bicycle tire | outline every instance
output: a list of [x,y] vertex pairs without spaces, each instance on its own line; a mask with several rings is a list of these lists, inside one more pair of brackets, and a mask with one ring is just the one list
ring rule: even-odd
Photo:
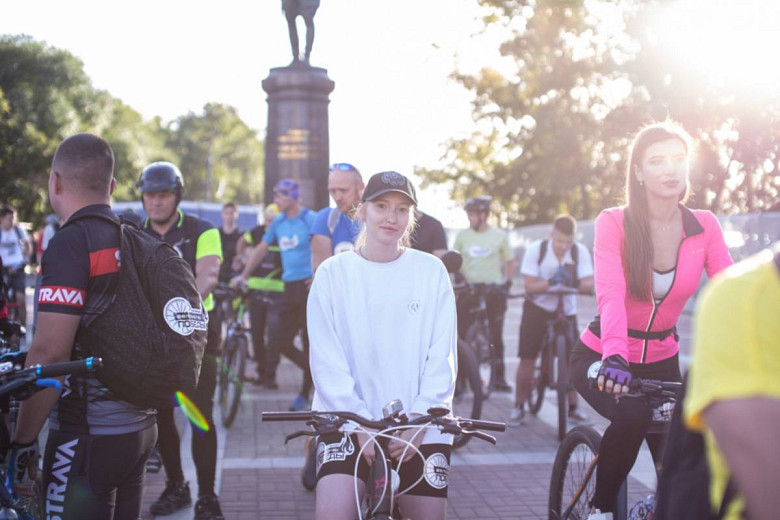
[[223,412],[222,417],[222,424],[227,428],[231,426],[235,419],[240,402],[243,386],[243,375],[245,371],[246,359],[248,345],[246,336],[241,334],[231,336],[232,347],[228,366],[227,383],[225,387],[226,392]]
[[548,384],[549,364],[549,356],[547,347],[544,345],[540,355],[537,357],[534,368],[533,381],[530,392],[526,401],[530,414],[537,415],[543,405],[546,388]]
[[[479,419],[481,414],[483,399],[481,379],[476,357],[467,343],[459,339],[458,344],[458,357],[459,375],[465,379],[465,381],[460,381],[460,399],[465,399],[463,394],[466,383],[471,390],[471,400],[470,413],[462,414],[458,405],[454,401],[453,408],[454,415],[461,417],[468,417],[474,419]],[[454,437],[453,444],[453,449],[457,449],[467,444],[472,437],[462,434]],[[468,405],[467,399],[463,404]]]
[[595,468],[602,435],[590,426],[576,426],[564,438],[558,448],[554,462],[551,476],[548,508],[549,512],[549,520],[564,520],[564,514],[571,505],[571,514],[567,516],[565,520],[587,518],[595,489]]
[[489,340],[489,332],[481,321],[477,320],[469,326],[465,338],[467,345],[469,345],[477,360],[480,377],[483,399],[484,400],[488,399],[492,393],[494,370],[494,362]]
[[229,381],[229,367],[231,363],[232,350],[234,343],[233,336],[229,331],[223,345],[219,364],[217,385],[218,387],[218,404],[220,408],[221,416],[223,422],[229,410],[227,399],[228,397],[227,388]]
[[568,381],[567,344],[567,340],[565,334],[558,334],[555,339],[557,374],[556,385],[558,409],[558,439],[562,442],[567,430],[568,408],[568,392],[569,388]]

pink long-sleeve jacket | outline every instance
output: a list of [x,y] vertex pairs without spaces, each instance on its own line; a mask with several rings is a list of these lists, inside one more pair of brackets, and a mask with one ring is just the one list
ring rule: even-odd
[[704,210],[692,210],[680,205],[683,221],[683,239],[679,248],[675,275],[671,288],[659,302],[637,300],[629,293],[623,269],[622,254],[625,236],[624,221],[624,207],[612,208],[601,212],[595,223],[594,257],[595,283],[599,315],[592,321],[581,335],[580,340],[591,349],[602,354],[602,360],[616,353],[631,363],[651,363],[669,358],[679,351],[678,339],[673,330],[686,302],[697,289],[704,269],[710,278],[733,263],[724,239],[723,233],[714,214]]

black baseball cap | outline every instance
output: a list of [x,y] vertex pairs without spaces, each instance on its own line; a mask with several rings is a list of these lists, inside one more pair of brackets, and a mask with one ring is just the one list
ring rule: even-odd
[[414,187],[409,179],[400,173],[393,171],[385,171],[373,175],[369,180],[363,192],[361,201],[364,202],[370,201],[386,193],[393,192],[399,193],[407,196],[417,206],[416,192]]

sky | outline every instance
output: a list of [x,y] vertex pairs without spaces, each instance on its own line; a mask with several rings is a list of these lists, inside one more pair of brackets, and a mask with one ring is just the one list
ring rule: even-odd
[[[330,99],[330,162],[352,162],[367,176],[390,168],[409,175],[415,166],[434,166],[443,153],[442,144],[448,139],[472,133],[470,94],[448,76],[455,70],[475,71],[487,63],[500,61],[497,35],[481,34],[480,9],[474,0],[323,0],[315,17],[315,37],[311,64],[326,69],[336,85]],[[287,66],[292,57],[280,0],[223,0],[219,2],[164,0],[114,3],[96,0],[27,0],[19,2],[3,1],[0,34],[26,34],[78,56],[95,87],[107,91],[149,119],[158,115],[167,121],[190,112],[200,113],[205,103],[214,102],[235,106],[242,119],[262,135],[267,124],[266,96],[260,85],[272,67]],[[454,206],[444,190],[428,190],[420,195],[421,206],[436,214]],[[446,218],[466,225],[462,212],[453,211]],[[305,31],[299,18],[302,47]]]

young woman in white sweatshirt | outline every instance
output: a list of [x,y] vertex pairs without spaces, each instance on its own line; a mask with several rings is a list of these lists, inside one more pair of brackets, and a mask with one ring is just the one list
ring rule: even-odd
[[[412,417],[426,413],[431,406],[445,406],[451,409],[457,371],[455,299],[448,274],[438,257],[406,247],[414,225],[415,189],[407,178],[396,172],[383,172],[373,176],[366,185],[357,214],[366,223],[354,250],[329,258],[318,267],[308,300],[308,328],[311,342],[310,363],[315,386],[313,410],[349,410],[371,419],[381,419],[383,406],[395,398],[402,401],[405,413]],[[358,463],[359,489],[363,492],[368,475],[368,464],[374,459],[374,446],[366,446],[362,460],[356,460],[359,450],[370,438],[364,434],[348,431],[318,438],[317,460],[316,519],[353,519],[359,516],[354,499],[354,466]],[[404,518],[445,519],[446,513],[447,479],[452,437],[431,428],[414,437],[415,429],[409,429],[398,435],[420,447],[424,460],[412,449],[407,450],[400,471],[402,490],[415,482],[422,473],[426,476],[407,493],[398,498]],[[389,447],[389,456],[398,462],[407,444],[394,440]]]

